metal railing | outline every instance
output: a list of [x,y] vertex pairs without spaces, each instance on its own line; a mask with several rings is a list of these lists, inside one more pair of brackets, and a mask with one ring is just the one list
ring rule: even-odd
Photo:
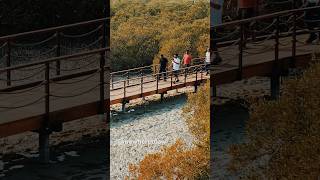
[[[133,84],[129,81],[131,81],[137,77],[141,77],[145,75],[149,75],[153,74],[153,77],[160,69],[160,65],[158,64],[154,64],[152,65],[135,68],[124,70],[114,72],[110,73],[110,86],[111,84],[110,90],[114,90],[115,88],[115,84],[117,84],[119,80],[118,79],[122,80],[126,80],[128,86]],[[204,59],[203,57],[198,57],[200,58],[193,58],[191,62],[191,65],[195,65],[203,63]],[[170,71],[172,67],[169,67],[168,70]]]
[[[174,86],[178,85],[186,87],[190,83],[195,86],[197,86],[199,82],[203,80],[208,78],[208,69],[206,69],[206,64],[202,63],[201,64],[195,65],[188,67],[182,68],[177,71],[170,70],[166,72],[158,73],[145,74],[137,77],[132,77],[129,79],[130,83],[128,83],[128,79],[119,80],[112,83],[119,85],[111,90],[111,96],[117,96],[117,98],[121,98],[126,99],[129,95],[127,94],[136,95],[140,95],[140,97],[143,97],[145,92],[155,91],[156,94],[158,94],[160,90],[165,88],[169,90],[174,89]],[[176,82],[175,80],[176,75],[182,81]]]
[[[0,62],[1,60],[5,61],[3,67],[9,67],[16,64],[20,62],[25,62],[37,60],[47,59],[53,57],[58,57],[63,55],[74,54],[74,53],[86,51],[103,47],[107,45],[106,32],[103,30],[107,28],[108,21],[110,21],[110,18],[103,18],[94,20],[72,24],[49,28],[27,32],[11,35],[0,37],[0,50],[4,52],[4,56],[1,57],[1,52],[0,55]],[[75,39],[79,38],[90,37],[90,42],[81,45],[75,45],[70,48],[68,44],[72,43]],[[77,30],[84,27],[87,29],[90,28],[94,29],[82,34],[67,34],[64,32],[73,30],[77,27]],[[60,60],[56,60],[55,65],[55,74],[60,76],[63,71],[62,65]],[[6,74],[6,85],[11,87],[12,83],[12,73],[10,68],[8,68]],[[31,42],[25,42],[25,39],[38,39],[42,37],[47,37],[43,40],[39,41],[30,43]],[[1,68],[1,61],[0,66]]]
[[[308,30],[304,28],[298,28],[299,20],[303,20],[305,23],[317,23],[318,29],[320,26],[320,19],[303,19],[305,12],[320,9],[320,6],[311,7],[288,10],[246,19],[229,22],[224,23],[217,25],[211,27],[211,32],[213,33],[230,27],[234,28],[238,31],[235,39],[228,39],[230,43],[221,42],[221,37],[210,40],[217,45],[218,49],[213,53],[221,53],[226,50],[231,46],[238,46],[238,57],[231,57],[234,58],[238,58],[238,80],[242,79],[245,56],[244,55],[245,53],[250,54],[262,54],[266,51],[266,47],[262,47],[262,49],[255,53],[251,52],[245,50],[244,45],[250,42],[257,45],[259,44],[263,44],[267,41],[273,41],[273,45],[268,48],[272,49],[274,53],[274,59],[273,70],[271,76],[271,91],[272,97],[276,97],[279,92],[280,64],[279,60],[280,46],[283,45],[291,45],[291,52],[292,60],[291,65],[294,69],[296,54],[297,56],[297,43],[303,43],[298,41],[298,35],[311,33],[312,32],[319,32],[319,29]],[[255,38],[248,39],[247,36],[250,32],[250,27],[256,24],[265,21],[263,20],[267,20],[270,22],[265,30],[270,29],[272,33],[264,33],[262,30],[262,36]],[[281,44],[280,39],[280,38],[284,37],[291,37],[291,43]],[[283,29],[289,29],[288,31],[282,32]],[[226,47],[222,50],[218,48]],[[257,31],[251,31],[252,34]]]

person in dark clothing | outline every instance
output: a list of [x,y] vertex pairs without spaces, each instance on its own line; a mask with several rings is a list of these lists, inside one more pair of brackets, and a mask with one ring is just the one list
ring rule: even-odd
[[[318,38],[320,39],[320,34],[320,33],[315,31],[318,26],[319,28],[320,16],[320,9],[312,9],[310,10],[306,10],[305,13],[305,18],[304,20],[306,25],[310,32],[309,38],[306,41],[307,44],[309,44],[311,43]],[[307,7],[313,7],[319,5],[319,1],[317,0],[308,0],[307,5]],[[317,36],[317,32],[318,34],[319,36]]]
[[[238,0],[238,9],[239,19],[246,19],[254,17],[256,14],[257,5],[257,1],[253,0]],[[246,42],[250,34],[251,37],[252,35],[252,39],[256,38],[254,36],[253,30],[254,32],[254,27],[249,24],[251,23],[245,23],[244,26],[245,27],[243,35],[243,47],[246,48]]]
[[221,63],[222,61],[222,59],[219,53],[216,40],[217,36],[216,29],[212,29],[211,32],[211,36],[212,38],[210,39],[211,43],[210,43],[212,48],[214,57],[213,60],[213,65],[217,65]]
[[164,57],[165,56],[161,54],[160,63],[160,65],[159,74],[160,72],[159,81],[161,78],[163,74],[164,80],[165,82],[167,78],[167,71],[168,59]]

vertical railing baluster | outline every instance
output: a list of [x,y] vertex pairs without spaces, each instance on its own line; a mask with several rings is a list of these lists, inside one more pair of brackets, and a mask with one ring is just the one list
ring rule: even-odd
[[46,62],[45,65],[45,111],[44,117],[39,133],[39,155],[40,161],[45,162],[43,163],[48,163],[50,159],[49,139],[50,131],[50,66],[49,62]]
[[[56,42],[57,40],[56,44],[57,46],[56,53],[56,57],[62,56],[61,55],[61,35],[59,31],[57,31],[56,34]],[[61,60],[57,60],[56,63],[56,75],[60,75],[61,72],[60,71],[61,66],[60,61]]]
[[[10,40],[7,41],[7,45],[6,60],[6,67],[10,67],[11,65],[11,44]],[[7,86],[11,86],[11,70],[7,70]]]
[[159,83],[159,74],[157,72],[156,77],[156,92],[158,95]]
[[280,22],[279,15],[276,19],[276,27],[275,42],[275,58],[276,62],[278,62],[279,56],[279,40],[280,26]]
[[198,71],[196,69],[196,83],[198,79]]
[[122,81],[124,82],[124,89],[123,87],[124,91],[123,93],[124,95],[123,99],[124,98],[125,100],[126,96],[126,81]]
[[171,82],[170,81],[171,85],[172,86],[170,86],[172,91],[173,87],[173,71],[171,71],[171,78],[170,76]]
[[142,68],[140,72],[141,78],[141,83],[140,81],[141,85],[141,97],[143,97],[143,71]]
[[271,95],[272,99],[278,99],[280,92],[280,84],[279,59],[279,42],[280,24],[280,20],[278,15],[276,18],[276,24],[275,41],[275,51],[274,58],[275,58],[272,71],[271,80]]
[[246,42],[243,41],[245,41],[244,38],[244,32],[245,34],[244,28],[244,24],[242,23],[240,23],[240,35],[239,48],[239,52],[238,67],[238,80],[241,80],[242,78],[243,58],[243,47]]
[[131,71],[127,71],[127,85],[129,85],[129,84],[130,78],[129,80],[130,76],[129,73]]
[[295,63],[296,55],[296,50],[297,36],[296,38],[297,25],[296,21],[297,19],[297,15],[294,11],[293,14],[293,25],[292,40],[292,58],[291,67],[294,68],[295,68],[295,67],[296,61]]
[[114,88],[114,84],[113,81],[114,83],[113,78],[113,74],[111,72],[110,76],[111,82],[111,90],[115,89]]
[[100,79],[99,77],[100,83],[100,114],[105,114],[106,110],[105,103],[105,85],[104,87],[105,81],[105,76],[104,78],[105,71],[105,67],[104,69],[105,63],[105,51],[102,51],[100,54]]
[[[50,104],[50,66],[49,62],[46,62],[45,65],[45,112],[47,120],[49,118]],[[47,123],[47,122],[48,121],[44,122]]]
[[184,84],[185,88],[187,84],[187,73],[189,69],[188,70],[188,66],[185,70],[184,77],[184,82],[185,86]]

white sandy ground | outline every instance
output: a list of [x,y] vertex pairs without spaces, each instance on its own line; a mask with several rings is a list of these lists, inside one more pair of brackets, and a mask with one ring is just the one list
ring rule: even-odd
[[185,103],[186,102],[179,102],[173,101],[164,103],[159,109],[152,112],[130,117],[113,123],[111,125],[111,162],[110,166],[111,178],[116,180],[124,179],[129,173],[128,171],[129,163],[137,164],[143,159],[146,154],[159,152],[163,146],[167,146],[172,144],[179,138],[186,142],[187,147],[191,147],[194,139],[192,135],[189,131],[185,120],[182,116],[182,109]]

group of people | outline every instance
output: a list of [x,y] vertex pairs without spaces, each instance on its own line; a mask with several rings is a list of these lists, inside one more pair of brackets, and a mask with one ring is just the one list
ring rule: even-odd
[[[179,78],[180,68],[182,64],[184,69],[185,68],[186,68],[185,71],[188,71],[188,69],[191,65],[192,61],[192,56],[189,51],[188,49],[183,56],[182,62],[178,54],[176,54],[174,55],[171,63],[172,65],[172,69],[175,80],[173,83],[179,82]],[[167,58],[162,54],[161,53],[160,62],[160,66],[159,70],[160,76],[157,78],[161,79],[162,77],[162,75],[165,82],[167,78],[167,70],[169,62]],[[206,52],[205,61],[205,66],[207,73],[208,75],[209,73],[209,69],[211,62],[210,49],[208,48]]]

